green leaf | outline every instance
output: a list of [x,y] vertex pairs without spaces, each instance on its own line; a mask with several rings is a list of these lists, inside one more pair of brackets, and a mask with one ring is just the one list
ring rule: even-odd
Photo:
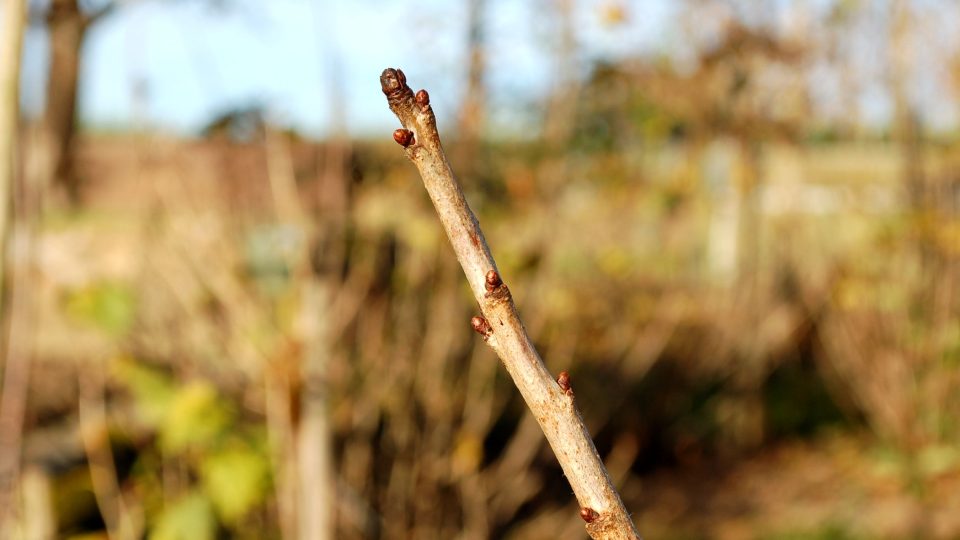
[[165,451],[177,453],[190,447],[207,447],[217,439],[229,426],[231,418],[230,412],[223,402],[214,386],[204,381],[193,381],[176,392],[165,417],[160,433],[161,446]]
[[66,306],[66,312],[76,320],[91,324],[114,336],[119,336],[124,334],[128,331],[134,320],[136,312],[136,298],[134,290],[127,284],[106,281],[97,283],[87,287],[73,292],[67,297]]
[[149,428],[154,429],[160,425],[165,417],[175,394],[175,389],[170,377],[158,370],[139,363],[134,359],[122,358],[115,361],[112,366],[112,375],[133,394],[136,410],[140,421]]
[[216,522],[212,507],[209,500],[200,493],[191,493],[164,510],[149,536],[150,540],[211,540],[215,537],[216,527]]
[[202,461],[200,469],[204,489],[224,522],[233,525],[248,512],[263,501],[268,491],[270,467],[266,457],[248,448],[237,448],[211,455]]

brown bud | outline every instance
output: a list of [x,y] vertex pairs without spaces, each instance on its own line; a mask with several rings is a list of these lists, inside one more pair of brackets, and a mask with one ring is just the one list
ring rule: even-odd
[[412,100],[414,96],[412,90],[406,85],[406,77],[400,69],[387,68],[382,73],[380,77],[381,87],[392,109],[398,107],[402,107],[408,100]]
[[405,148],[415,143],[415,139],[413,131],[401,128],[394,131],[393,136],[394,140],[399,144]]
[[492,329],[488,322],[484,317],[480,316],[474,316],[471,320],[471,325],[475,331],[481,335],[485,338],[489,337],[492,332]]
[[596,511],[588,507],[582,507],[580,510],[580,517],[587,523],[591,523],[597,519],[599,515]]
[[488,292],[492,292],[503,284],[500,276],[496,270],[491,270],[486,273],[485,279],[485,287]]
[[430,100],[428,92],[423,88],[416,93],[415,98],[416,103],[422,108],[420,109],[425,109],[430,104]]
[[570,384],[570,377],[568,371],[561,371],[557,378],[557,382],[563,392],[567,394],[572,394],[572,390]]
[[392,92],[395,92],[402,89],[405,84],[405,76],[403,76],[401,71],[392,68],[384,69],[380,77],[381,85],[383,93],[388,95]]

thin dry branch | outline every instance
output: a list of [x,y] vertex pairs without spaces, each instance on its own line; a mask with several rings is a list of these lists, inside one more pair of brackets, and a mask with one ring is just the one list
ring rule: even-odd
[[551,376],[533,345],[520,319],[509,290],[502,280],[478,223],[454,177],[441,145],[434,115],[425,89],[413,94],[401,70],[385,69],[381,76],[381,85],[390,107],[404,127],[394,132],[394,139],[405,148],[407,156],[417,167],[480,308],[483,317],[473,317],[471,324],[500,357],[555,453],[579,503],[588,534],[595,539],[639,539],[639,534],[627,512],[597,452],[575,404],[569,376],[562,372],[559,382]]

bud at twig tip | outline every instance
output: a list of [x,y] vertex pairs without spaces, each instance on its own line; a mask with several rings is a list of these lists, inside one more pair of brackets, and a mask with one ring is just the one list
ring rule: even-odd
[[502,285],[502,281],[501,278],[496,270],[491,270],[486,273],[485,279],[485,286],[487,291],[491,292],[498,288],[498,287]]
[[385,68],[380,77],[382,91],[386,94],[401,89],[405,83],[405,76],[403,76],[402,71],[392,68]]
[[413,93],[406,83],[406,78],[402,70],[392,68],[388,68],[383,70],[380,77],[381,88],[386,97],[391,108],[402,107],[407,100],[413,100]]
[[591,523],[597,519],[599,515],[596,511],[588,507],[582,507],[580,510],[580,517],[587,523]]
[[415,139],[413,131],[401,128],[394,131],[393,136],[394,140],[399,144],[405,148],[415,143]]

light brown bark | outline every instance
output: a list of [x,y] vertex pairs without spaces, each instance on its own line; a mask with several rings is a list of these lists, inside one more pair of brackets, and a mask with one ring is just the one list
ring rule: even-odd
[[442,148],[428,94],[422,90],[414,96],[401,70],[387,69],[381,74],[381,85],[390,107],[405,128],[394,132],[394,139],[405,147],[408,158],[416,165],[483,315],[470,321],[501,359],[548,440],[578,500],[588,534],[595,539],[634,539],[639,535],[597,452],[576,406],[566,373],[562,373],[558,383],[549,373],[526,332],[508,288],[502,281],[477,220],[467,203],[462,191],[451,170]]

